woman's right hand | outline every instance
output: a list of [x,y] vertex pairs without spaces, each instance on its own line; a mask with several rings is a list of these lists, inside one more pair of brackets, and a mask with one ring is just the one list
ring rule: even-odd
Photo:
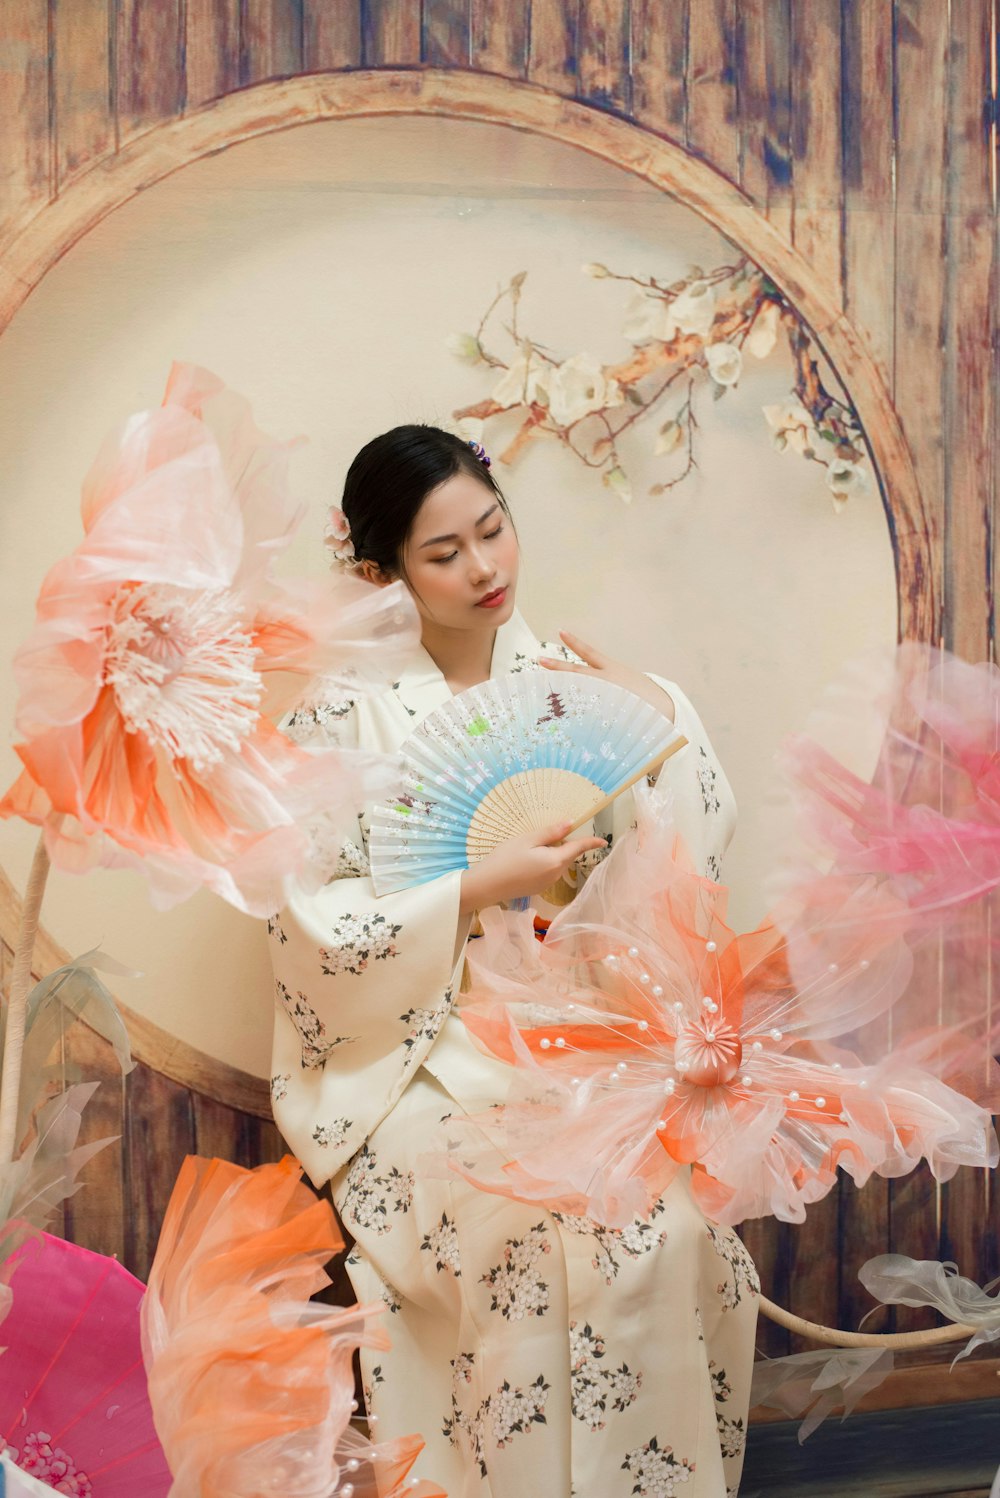
[[469,868],[462,874],[460,908],[462,915],[520,897],[536,895],[548,889],[564,875],[575,860],[586,852],[607,846],[603,838],[583,835],[564,843],[571,826],[569,822],[552,825],[534,833],[523,834],[499,845],[492,853]]

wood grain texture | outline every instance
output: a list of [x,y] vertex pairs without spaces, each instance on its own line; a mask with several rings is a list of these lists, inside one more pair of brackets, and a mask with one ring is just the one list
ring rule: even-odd
[[881,0],[843,0],[843,99],[842,118],[844,197],[843,240],[844,302],[846,311],[869,345],[891,390],[894,332],[894,206],[894,65],[892,9]]
[[668,5],[659,0],[632,0],[631,48],[632,112],[635,119],[682,142],[687,141],[688,98],[687,65],[691,0],[671,0]]
[[383,67],[415,66],[421,62],[421,6],[413,0],[361,0],[362,36],[362,62],[366,68]]
[[791,0],[737,0],[735,50],[740,118],[740,184],[776,229],[790,238],[793,202],[793,168],[791,134],[792,106],[792,43]]
[[578,53],[577,41],[582,0],[531,0],[530,13],[528,75],[531,81],[557,91],[572,94],[576,92],[577,59]]
[[303,69],[309,71],[357,67],[361,65],[362,51],[362,35],[361,0],[303,0]]
[[114,43],[115,81],[119,138],[123,143],[161,121],[174,118],[183,109],[185,90],[183,55],[184,51],[183,0],[117,0],[115,13],[117,20]]
[[124,1152],[126,1080],[122,1075],[111,1047],[86,1027],[76,1023],[66,1034],[62,1069],[64,1085],[77,1079],[101,1083],[84,1111],[80,1143],[106,1139],[113,1140],[88,1163],[81,1175],[84,1183],[79,1192],[65,1203],[63,1232],[68,1239],[89,1249],[125,1260],[125,1224],[131,1208],[124,1188]]
[[898,0],[894,35],[897,112],[894,393],[896,408],[911,451],[931,530],[935,588],[947,609],[942,562],[944,518],[944,435],[942,401],[942,377],[946,279],[944,202],[948,47],[947,6],[924,6],[916,0]]
[[577,31],[577,96],[601,108],[627,113],[631,106],[630,49],[630,0],[581,0]]
[[487,0],[471,0],[470,25],[470,60],[473,67],[511,77],[526,77],[528,68],[530,0],[508,0],[502,7]]
[[471,0],[430,0],[422,6],[421,47],[421,60],[435,66],[468,66],[470,59],[471,35]]
[[240,82],[245,85],[269,79],[296,76],[303,68],[303,13],[301,0],[240,0]]
[[945,534],[944,549],[945,591],[951,601],[946,620],[946,644],[972,661],[987,659],[994,634],[992,555],[994,547],[991,469],[1000,435],[992,425],[993,392],[997,376],[994,339],[996,327],[994,248],[995,223],[991,192],[988,127],[983,107],[990,94],[990,19],[986,5],[970,5],[951,8],[946,127],[945,228],[946,271],[944,325]]
[[240,0],[186,0],[184,19],[185,33],[186,108],[192,108],[223,95],[240,85]]
[[792,129],[792,156],[794,163],[792,239],[799,252],[814,265],[833,296],[843,301],[841,246],[842,186],[841,173],[841,0],[809,0],[808,5],[794,4],[791,11]]
[[61,190],[72,177],[114,148],[115,132],[110,64],[112,13],[108,0],[57,0],[51,13],[54,56],[53,121],[56,187]]
[[3,54],[0,60],[0,118],[4,123],[4,145],[0,157],[0,221],[11,228],[33,214],[49,197],[54,185],[50,129],[50,38],[47,0],[22,0],[5,11],[3,21]]
[[689,17],[687,83],[688,113],[687,143],[690,149],[697,152],[733,181],[739,181],[741,149],[737,103],[736,26],[736,0],[700,0],[690,8]]
[[129,1270],[145,1281],[148,1275],[169,1197],[185,1155],[195,1152],[194,1096],[185,1088],[140,1064],[127,1078],[124,1144],[124,1194],[128,1206],[124,1227],[124,1261]]

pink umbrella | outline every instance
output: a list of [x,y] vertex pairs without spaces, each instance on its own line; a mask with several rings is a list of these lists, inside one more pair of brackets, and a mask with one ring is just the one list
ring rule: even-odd
[[0,1445],[20,1468],[58,1492],[80,1498],[165,1498],[172,1479],[154,1427],[141,1349],[139,1309],[146,1288],[115,1260],[40,1232],[18,1251],[13,1281],[13,1305],[0,1327]]

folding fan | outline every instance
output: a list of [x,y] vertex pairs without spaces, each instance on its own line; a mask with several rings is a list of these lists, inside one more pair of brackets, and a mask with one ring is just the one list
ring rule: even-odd
[[561,821],[579,827],[687,742],[670,721],[647,702],[615,684],[589,676],[539,671],[514,674],[470,688],[427,716],[402,747],[403,775],[401,794],[372,813],[369,847],[373,883],[379,896],[410,887],[481,860],[505,840]]

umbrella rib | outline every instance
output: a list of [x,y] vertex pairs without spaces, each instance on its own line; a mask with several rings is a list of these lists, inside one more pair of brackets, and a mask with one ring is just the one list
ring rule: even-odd
[[[73,1332],[83,1319],[86,1312],[92,1303],[109,1272],[109,1267],[104,1267],[99,1279],[95,1283],[87,1300],[80,1308],[76,1317],[67,1329],[59,1345],[55,1348],[47,1366],[24,1401],[23,1409],[27,1411],[67,1344]],[[20,1416],[18,1416],[7,1430],[4,1437],[5,1441],[9,1441],[12,1432]]]
[[121,1455],[98,1468],[92,1468],[88,1469],[88,1475],[92,1480],[105,1475],[113,1469],[155,1450],[163,1450],[158,1438],[154,1436],[143,1446]]
[[61,1440],[72,1426],[87,1415],[101,1400],[106,1398],[138,1368],[142,1365],[141,1356],[113,1382],[100,1390],[88,1405],[80,1410],[59,1430],[53,1432],[52,1441]]

